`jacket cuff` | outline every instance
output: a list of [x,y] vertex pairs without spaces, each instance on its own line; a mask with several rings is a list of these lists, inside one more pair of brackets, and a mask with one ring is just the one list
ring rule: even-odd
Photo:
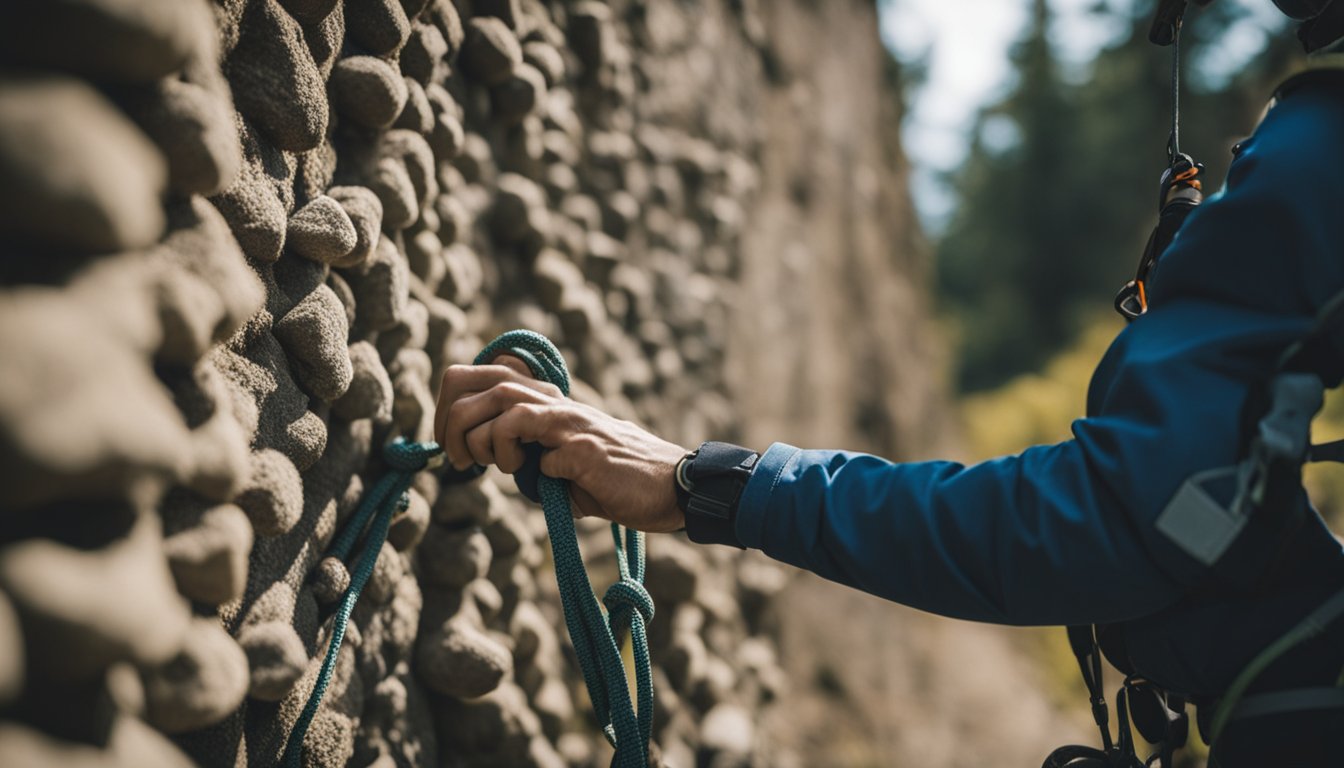
[[761,549],[765,538],[765,526],[772,497],[785,471],[796,459],[801,452],[799,448],[783,443],[773,443],[759,459],[739,500],[735,521],[735,533],[741,544],[749,548]]

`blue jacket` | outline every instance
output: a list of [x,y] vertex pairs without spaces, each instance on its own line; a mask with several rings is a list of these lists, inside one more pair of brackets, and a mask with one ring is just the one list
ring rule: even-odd
[[1155,520],[1184,480],[1201,470],[1234,464],[1244,446],[1242,409],[1253,386],[1265,380],[1282,350],[1307,330],[1318,307],[1344,287],[1344,89],[1315,86],[1294,90],[1273,107],[1231,164],[1225,188],[1191,215],[1149,281],[1150,310],[1119,334],[1093,374],[1085,417],[1074,422],[1071,440],[970,466],[949,462],[893,463],[867,454],[772,445],[762,456],[741,497],[734,530],[742,543],[827,578],[936,614],[1003,624],[1121,624],[1134,666],[1170,689],[1192,694],[1221,692],[1252,655],[1344,583],[1344,551],[1317,515],[1299,535],[1287,570],[1257,598],[1205,592],[1205,570],[1155,528]]

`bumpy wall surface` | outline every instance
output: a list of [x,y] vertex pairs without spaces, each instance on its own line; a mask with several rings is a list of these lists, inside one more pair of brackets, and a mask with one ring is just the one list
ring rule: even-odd
[[[895,124],[871,4],[672,0],[601,3],[524,0],[13,0],[0,5],[0,705],[0,766],[274,766],[313,686],[348,573],[322,555],[381,468],[378,449],[394,437],[430,438],[437,377],[502,329],[528,326],[558,341],[579,380],[577,397],[683,440],[852,440],[896,450],[927,434],[934,422],[915,248],[893,134]],[[305,755],[306,766],[604,766],[611,755],[592,720],[561,621],[542,519],[499,474],[457,486],[420,474],[356,609]],[[649,545],[659,753],[669,765],[784,764],[754,726],[787,688],[778,664],[773,603],[786,578],[776,565],[659,536]],[[611,579],[610,539],[602,525],[581,525],[597,585]]]

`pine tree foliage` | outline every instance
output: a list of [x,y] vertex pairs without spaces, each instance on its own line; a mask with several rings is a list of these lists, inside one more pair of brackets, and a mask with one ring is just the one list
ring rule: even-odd
[[[1052,13],[1048,0],[1033,0],[1029,22],[1011,57],[1016,83],[1004,99],[981,112],[966,162],[954,180],[961,204],[938,246],[936,267],[940,299],[958,345],[958,381],[964,392],[989,389],[1021,373],[1039,369],[1054,354],[1069,345],[1131,275],[1156,212],[1158,178],[1166,165],[1166,147],[1170,126],[1170,51],[1152,46],[1147,39],[1152,3],[1127,3],[1121,8],[1103,5],[1094,10],[1126,33],[1099,54],[1084,72],[1066,71],[1051,40]],[[1221,185],[1233,144],[1250,131],[1275,82],[1297,58],[1291,34],[1280,33],[1235,76],[1218,81],[1201,76],[1200,53],[1214,52],[1228,29],[1246,13],[1244,5],[1224,1],[1188,18],[1182,40],[1186,64],[1183,68],[1181,149],[1208,165],[1209,192]]]

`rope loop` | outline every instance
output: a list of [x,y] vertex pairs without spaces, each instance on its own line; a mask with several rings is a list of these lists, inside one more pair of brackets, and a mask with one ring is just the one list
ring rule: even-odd
[[[647,768],[653,716],[653,688],[646,625],[654,613],[653,601],[641,583],[645,571],[643,534],[611,524],[620,579],[608,590],[602,602],[608,607],[605,615],[592,589],[578,545],[567,482],[540,475],[539,466],[525,467],[514,476],[538,475],[537,490],[547,525],[565,621],[595,714],[608,741],[615,747],[614,768]],[[505,352],[524,361],[535,378],[556,386],[567,397],[570,392],[570,376],[562,355],[548,339],[532,331],[517,330],[504,333],[488,344],[474,360],[477,365],[488,364]],[[631,640],[636,678],[636,699],[633,703],[618,638],[628,628]],[[539,464],[540,451],[532,451],[527,462]]]
[[[603,599],[608,611],[605,615],[595,596],[580,553],[566,482],[541,475],[537,483],[550,539],[565,620],[598,722],[615,751],[614,768],[647,768],[653,716],[653,688],[646,625],[654,615],[654,602],[641,582],[645,572],[643,533],[611,524],[620,579],[608,589]],[[337,658],[353,607],[372,573],[394,514],[409,504],[408,490],[417,471],[443,466],[443,451],[436,442],[414,443],[399,438],[385,446],[381,456],[389,471],[372,485],[325,555],[346,565],[351,576],[334,615],[330,640],[316,684],[288,739],[281,763],[286,768],[300,768],[305,734],[332,679]],[[563,357],[550,341],[538,333],[523,330],[505,333],[484,348],[474,363],[488,364],[503,352],[522,358],[537,379],[553,384],[568,397],[571,379]],[[629,629],[636,676],[636,702],[632,702],[617,636]],[[462,472],[444,471],[449,483],[473,479],[481,473],[479,468]],[[363,541],[358,554],[349,560],[356,543]],[[531,453],[539,461],[539,450]]]
[[647,625],[654,617],[654,603],[643,584],[631,578],[624,578],[609,586],[601,600],[613,618],[619,618],[623,623],[628,622],[634,613],[638,613]]

